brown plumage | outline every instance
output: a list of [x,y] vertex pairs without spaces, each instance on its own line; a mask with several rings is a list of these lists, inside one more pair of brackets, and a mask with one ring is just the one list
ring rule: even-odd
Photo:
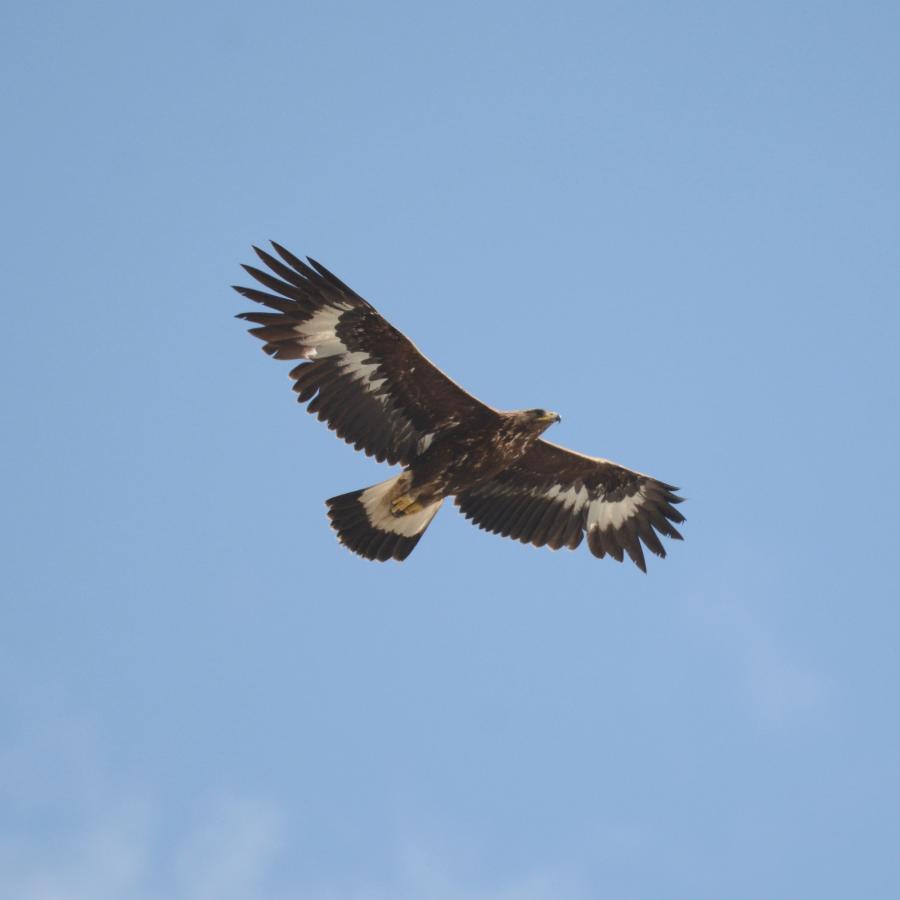
[[298,399],[348,443],[381,461],[402,465],[405,471],[381,484],[328,499],[329,516],[341,542],[368,560],[406,559],[447,496],[452,496],[464,515],[483,529],[539,546],[577,548],[586,534],[592,554],[622,561],[625,553],[646,572],[642,545],[663,558],[666,552],[657,534],[682,539],[674,524],[685,520],[673,506],[681,501],[674,487],[604,459],[585,456],[544,441],[539,435],[560,417],[541,409],[500,412],[478,401],[440,371],[366,301],[314,260],[304,262],[273,242],[277,257],[254,247],[269,272],[247,265],[243,268],[268,291],[236,286],[235,290],[270,310],[238,316],[256,326],[249,331],[265,342],[263,349],[275,358],[301,361],[290,373]]

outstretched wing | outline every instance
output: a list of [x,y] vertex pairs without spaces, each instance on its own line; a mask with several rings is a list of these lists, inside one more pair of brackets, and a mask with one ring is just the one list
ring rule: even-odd
[[468,394],[423,356],[414,345],[363,299],[312,258],[306,264],[273,241],[279,259],[257,248],[253,248],[272,274],[247,265],[244,270],[270,291],[234,286],[243,296],[267,307],[271,312],[244,313],[238,317],[258,325],[249,331],[265,342],[263,350],[277,359],[304,360],[290,372],[300,403],[310,401],[308,408],[346,441],[382,462],[408,464],[428,447],[437,432],[462,422],[489,424],[498,413]]
[[677,488],[606,460],[582,455],[539,439],[517,463],[501,473],[458,495],[455,501],[465,516],[483,529],[538,546],[578,548],[586,532],[591,553],[601,558],[608,554],[620,562],[625,552],[643,572],[646,568],[641,542],[655,554],[665,558],[666,552],[656,532],[674,539],[683,539],[672,523],[681,523],[685,518],[673,507],[683,499],[675,495]]

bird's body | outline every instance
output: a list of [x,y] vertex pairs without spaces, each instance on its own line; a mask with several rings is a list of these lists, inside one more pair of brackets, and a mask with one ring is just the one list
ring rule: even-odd
[[245,265],[246,271],[275,294],[237,286],[236,291],[274,311],[240,315],[258,326],[250,331],[265,342],[264,350],[278,359],[304,360],[290,372],[298,398],[348,442],[381,460],[405,465],[402,473],[377,485],[327,500],[332,524],[343,544],[368,559],[406,559],[447,496],[452,496],[464,514],[482,528],[540,546],[576,548],[586,534],[591,551],[598,557],[609,555],[621,562],[624,552],[645,571],[641,541],[656,555],[666,556],[655,530],[674,539],[682,537],[671,523],[684,521],[673,505],[680,502],[671,486],[606,460],[578,454],[542,440],[540,434],[560,417],[541,409],[501,412],[481,403],[441,372],[363,299],[315,261],[305,263],[274,243],[279,260],[257,248],[256,252],[274,275]]
[[410,478],[407,493],[421,504],[459,494],[506,469],[524,455],[545,429],[559,419],[558,415],[540,410],[494,414],[477,423],[456,424],[437,434],[426,449],[409,467]]

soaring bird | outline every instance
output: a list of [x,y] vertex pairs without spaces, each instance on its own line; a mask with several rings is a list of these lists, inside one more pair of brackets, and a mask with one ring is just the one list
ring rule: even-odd
[[302,361],[289,372],[299,401],[347,442],[378,460],[403,465],[403,471],[381,483],[327,499],[328,515],[341,543],[367,560],[403,560],[410,554],[446,498],[452,496],[463,514],[482,529],[538,546],[577,548],[585,535],[592,554],[622,561],[625,553],[646,573],[642,544],[661,558],[667,555],[657,533],[681,541],[674,524],[683,522],[675,487],[602,458],[583,455],[541,439],[542,432],[561,419],[557,413],[540,408],[506,412],[493,409],[466,392],[425,357],[410,340],[383,318],[374,307],[314,259],[304,262],[273,241],[275,255],[253,248],[269,272],[246,264],[243,269],[266,289],[233,286],[239,293],[269,310],[238,315],[255,326],[249,331],[264,342],[263,350],[277,359]]

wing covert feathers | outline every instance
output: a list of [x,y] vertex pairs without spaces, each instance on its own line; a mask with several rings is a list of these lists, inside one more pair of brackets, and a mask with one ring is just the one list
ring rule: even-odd
[[516,465],[457,496],[455,501],[465,516],[485,530],[538,546],[577,548],[586,535],[589,549],[597,557],[609,556],[621,562],[626,554],[645,573],[644,547],[660,557],[667,555],[658,534],[678,540],[683,538],[674,525],[684,521],[684,516],[674,507],[683,500],[675,494],[677,488],[606,460],[587,457],[539,440]]
[[319,263],[311,259],[305,263],[273,241],[275,256],[259,248],[253,248],[266,270],[245,264],[244,271],[265,289],[234,286],[241,295],[264,307],[265,311],[239,314],[240,318],[256,326],[249,331],[263,342],[263,351],[277,359],[298,361],[290,373],[299,400],[348,443],[381,461],[409,465],[434,433],[454,421],[485,422],[498,414],[466,392],[431,363],[405,336],[386,321],[372,306]]

